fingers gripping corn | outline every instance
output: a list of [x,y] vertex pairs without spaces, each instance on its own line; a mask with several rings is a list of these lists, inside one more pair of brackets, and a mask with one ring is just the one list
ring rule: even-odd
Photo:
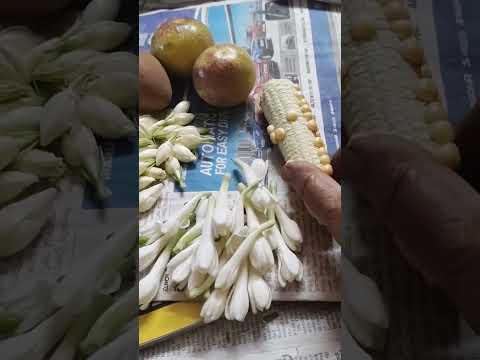
[[[413,36],[413,27],[410,23],[408,9],[401,3],[394,0],[388,1],[363,0],[359,9],[358,2],[345,2],[343,7],[342,28],[342,54],[349,62],[342,67],[342,101],[343,123],[347,136],[375,131],[393,133],[413,141],[432,153],[434,157],[442,163],[453,168],[458,166],[460,159],[458,150],[452,142],[453,136],[453,129],[446,120],[447,115],[440,101],[437,87],[425,62],[425,57],[419,41]],[[359,19],[359,14],[368,14],[368,17],[362,16],[363,22],[361,28],[355,19]],[[368,36],[365,35],[365,28],[369,29]],[[443,121],[440,125],[435,123]]]
[[270,139],[273,143],[278,145],[286,161],[293,160],[306,161],[314,164],[318,166],[325,172],[331,175],[332,169],[330,163],[330,159],[326,153],[325,147],[325,143],[320,134],[310,107],[307,103],[298,87],[289,80],[283,79],[275,79],[267,82],[264,86],[260,104],[267,120],[270,123],[267,129]]

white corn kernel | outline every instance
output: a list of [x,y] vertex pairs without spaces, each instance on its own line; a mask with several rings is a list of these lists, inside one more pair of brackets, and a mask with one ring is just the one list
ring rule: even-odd
[[[303,96],[295,87],[291,81],[286,79],[274,79],[267,82],[264,86],[260,101],[260,103],[269,124],[274,126],[276,130],[270,134],[270,140],[275,144],[276,142],[286,161],[291,160],[297,160],[306,161],[318,166],[321,166],[319,153],[314,145],[315,141],[315,133],[308,129],[308,122],[303,113],[311,111],[310,107],[306,104],[301,107],[298,104],[299,100],[298,95]],[[320,138],[321,144],[324,144],[323,140]]]

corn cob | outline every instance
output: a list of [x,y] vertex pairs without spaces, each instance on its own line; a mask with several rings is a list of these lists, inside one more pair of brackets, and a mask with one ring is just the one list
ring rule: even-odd
[[267,82],[264,86],[262,95],[260,101],[260,105],[269,124],[267,128],[271,142],[278,145],[286,161],[292,160],[296,160],[309,162],[318,166],[327,174],[332,175],[333,171],[325,143],[318,128],[315,118],[311,109],[301,92],[299,87],[290,81],[285,79],[274,79]]
[[375,131],[394,133],[413,141],[432,153],[438,161],[452,168],[457,168],[461,159],[457,148],[453,143],[453,131],[439,97],[438,90],[432,78],[421,47],[414,35],[414,29],[410,22],[408,9],[398,0],[365,0],[344,3],[342,22],[342,50],[344,59],[348,59],[348,64],[343,64],[342,73],[342,101],[343,123],[347,136]]

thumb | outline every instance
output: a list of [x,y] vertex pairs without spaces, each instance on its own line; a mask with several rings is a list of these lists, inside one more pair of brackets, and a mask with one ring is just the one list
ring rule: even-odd
[[341,189],[339,184],[328,175],[321,171],[320,167],[304,162],[289,162],[282,168],[282,177],[294,190],[305,205],[310,214],[320,223],[326,225],[336,240],[340,240],[341,210]]

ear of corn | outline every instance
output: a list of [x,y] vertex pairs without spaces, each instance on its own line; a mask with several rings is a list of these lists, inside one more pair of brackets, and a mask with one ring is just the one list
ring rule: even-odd
[[[360,9],[354,2],[344,2],[342,22],[342,57],[348,60],[348,64],[344,64],[342,74],[342,123],[348,137],[358,134],[367,134],[373,131],[392,133],[413,141],[431,153],[440,162],[452,168],[459,166],[460,158],[458,150],[453,143],[453,131],[451,125],[446,121],[447,115],[439,97],[438,91],[426,64],[423,50],[413,34],[413,27],[410,23],[408,9],[399,1],[386,1],[364,0]],[[359,25],[355,19],[363,18],[363,23]],[[366,37],[364,29],[370,29]]]
[[277,144],[286,161],[292,160],[309,162],[318,166],[326,173],[331,174],[332,170],[324,141],[319,132],[312,110],[304,98],[298,87],[289,80],[283,79],[274,79],[267,82],[264,86],[260,104],[269,125],[267,129],[272,143]]

